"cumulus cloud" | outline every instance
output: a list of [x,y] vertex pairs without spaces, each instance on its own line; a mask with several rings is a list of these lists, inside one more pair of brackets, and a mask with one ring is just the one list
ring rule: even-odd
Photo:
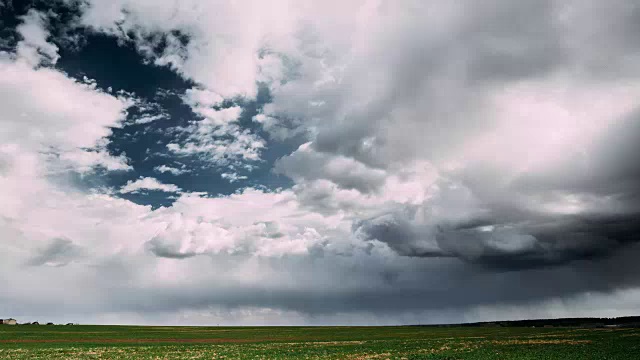
[[[224,97],[232,97],[238,94],[253,96],[256,92],[255,84],[260,78],[257,71],[264,60],[258,56],[259,50],[276,40],[292,26],[288,18],[291,11],[287,7],[287,2],[277,2],[269,5],[254,1],[238,3],[186,1],[140,1],[121,0],[108,4],[98,1],[88,1],[83,6],[81,22],[97,30],[128,39],[131,35],[139,50],[159,65],[168,64],[181,74],[198,82]],[[164,41],[165,47],[158,47],[160,41]]]
[[[19,60],[14,61],[5,55],[0,60],[0,71],[2,75],[0,83],[2,93],[3,117],[5,128],[2,141],[6,144],[19,140],[24,146],[38,150],[52,149],[63,151],[76,151],[75,149],[91,148],[99,145],[97,141],[111,134],[110,126],[117,126],[122,118],[127,104],[126,101],[95,90],[92,86],[80,83],[54,70],[46,68],[34,69]],[[77,99],[82,99],[86,105],[78,105]],[[36,97],[39,101],[31,102]]]
[[51,64],[55,64],[59,58],[57,46],[47,41],[49,34],[46,27],[48,21],[45,15],[35,10],[31,9],[27,14],[22,17],[23,22],[16,29],[22,38],[17,47],[16,52],[18,56],[27,61],[32,65],[38,65],[42,62],[46,62]]
[[179,192],[182,190],[174,184],[165,184],[154,178],[148,177],[141,177],[140,179],[128,181],[119,191],[124,194],[129,193],[138,193],[147,190],[169,192]]
[[275,170],[287,175],[292,178],[299,181],[308,181],[320,179],[327,179],[345,189],[356,189],[364,193],[380,188],[383,184],[387,174],[384,170],[370,168],[363,164],[351,158],[329,155],[316,152],[310,149],[310,143],[306,143],[300,147],[297,151],[292,154],[281,159],[276,163]]
[[38,66],[42,64],[54,64],[58,58],[58,47],[48,41],[47,18],[44,14],[30,9],[27,14],[21,17],[22,23],[15,29],[22,39],[17,43],[15,54],[0,53],[0,83],[1,105],[3,109],[2,120],[4,130],[0,138],[6,149],[12,148],[11,152],[36,152],[47,158],[48,171],[55,172],[69,169],[83,173],[89,172],[98,167],[110,170],[130,170],[125,156],[113,156],[104,149],[104,139],[110,135],[112,127],[118,127],[124,118],[126,108],[132,103],[129,99],[122,97],[115,97],[101,91],[97,90],[95,82],[88,81],[80,82],[50,68]]

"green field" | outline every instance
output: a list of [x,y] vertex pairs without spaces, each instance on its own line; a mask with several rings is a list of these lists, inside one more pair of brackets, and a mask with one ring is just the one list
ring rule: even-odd
[[640,329],[523,328],[503,327],[150,327],[128,326],[49,326],[26,325],[9,326],[0,326],[0,359],[299,359],[566,359],[640,359]]

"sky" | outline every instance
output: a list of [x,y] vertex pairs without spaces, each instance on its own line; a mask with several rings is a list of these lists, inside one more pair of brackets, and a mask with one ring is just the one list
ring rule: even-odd
[[640,45],[640,2],[629,0],[458,0],[271,0],[0,0],[0,317],[68,323],[210,325],[377,325],[445,323],[556,317],[639,315],[640,311]]

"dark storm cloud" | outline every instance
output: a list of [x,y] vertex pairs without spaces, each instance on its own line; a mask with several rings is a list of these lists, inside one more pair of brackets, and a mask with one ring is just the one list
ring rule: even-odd
[[[631,243],[640,241],[640,167],[635,159],[640,150],[640,122],[637,113],[615,124],[608,129],[579,157],[571,157],[548,172],[528,173],[517,178],[501,193],[490,193],[491,183],[495,177],[487,176],[485,182],[479,172],[473,171],[463,176],[463,182],[492,209],[493,219],[487,219],[483,225],[496,225],[495,231],[482,231],[478,229],[453,229],[439,233],[436,237],[443,250],[449,254],[454,254],[468,261],[481,263],[490,266],[512,268],[563,264],[578,259],[606,256]],[[523,194],[552,199],[558,192],[566,194],[574,194],[599,204],[583,215],[543,215],[524,210],[522,204],[505,202],[503,197]]]
[[[320,259],[285,258],[277,260],[277,264],[265,259],[256,260],[273,275],[260,285],[233,284],[213,274],[229,271],[242,262],[213,258],[219,264],[213,268],[209,282],[217,286],[205,288],[198,283],[184,283],[177,287],[142,287],[135,290],[116,284],[110,289],[105,306],[114,310],[128,310],[148,313],[195,309],[206,309],[212,306],[222,306],[227,308],[260,307],[295,311],[315,316],[355,312],[371,312],[379,316],[396,314],[402,311],[412,311],[454,309],[467,309],[474,306],[489,306],[498,304],[531,305],[547,299],[572,297],[586,292],[607,293],[638,286],[640,282],[633,272],[637,270],[637,257],[640,253],[639,244],[634,244],[608,257],[577,261],[570,267],[551,267],[513,271],[496,271],[472,266],[453,259],[399,259],[390,264],[379,263],[379,259],[355,257],[346,262],[343,257],[327,256]],[[275,279],[281,274],[287,274],[287,281],[281,282]],[[315,271],[316,275],[311,281],[306,275]],[[388,274],[394,274],[391,282]]]
[[[621,247],[640,240],[640,214],[634,212],[598,213],[579,215],[543,215],[532,211],[518,210],[517,204],[497,205],[485,215],[457,222],[420,224],[415,221],[416,208],[408,208],[404,211],[385,215],[361,221],[354,224],[354,233],[370,240],[374,239],[385,243],[399,254],[406,256],[439,257],[457,257],[465,261],[497,268],[512,269],[564,264],[576,260],[609,255]],[[633,198],[623,198],[627,202],[634,202]],[[425,204],[426,209],[434,204]]]
[[[495,272],[471,267],[454,259],[435,259],[401,258],[385,264],[374,258],[357,257],[348,259],[332,256],[311,260],[306,258],[256,259],[263,269],[268,269],[271,276],[258,285],[233,282],[223,276],[242,264],[243,257],[232,259],[223,257],[197,258],[209,263],[206,277],[196,282],[183,280],[176,286],[132,283],[140,269],[138,265],[114,259],[95,268],[88,268],[87,272],[102,284],[97,301],[79,303],[75,309],[69,309],[69,313],[105,311],[149,314],[187,310],[206,310],[215,305],[230,309],[249,307],[268,308],[295,311],[313,316],[324,316],[339,313],[363,312],[386,316],[394,316],[401,312],[453,309],[466,309],[470,307],[497,304],[532,305],[546,299],[570,297],[584,292],[607,293],[640,285],[636,272],[640,247],[635,244],[621,252],[617,252],[610,257],[576,262],[572,267],[525,269],[519,271]],[[16,311],[23,308],[46,313],[56,302],[41,301],[16,304]],[[281,283],[277,278],[285,273],[287,281]],[[393,273],[393,281],[389,281],[388,273]],[[311,280],[307,275],[315,272]],[[414,321],[429,321],[421,318]]]
[[406,214],[398,213],[400,214],[388,214],[371,219],[356,222],[353,227],[353,231],[357,236],[361,236],[367,240],[377,240],[386,244],[397,253],[403,256],[430,257],[445,257],[454,256],[441,249],[436,242],[433,233],[429,233],[431,229],[425,229],[414,225],[409,219],[405,217]]
[[590,215],[574,216],[560,215],[543,218],[532,216],[517,223],[499,222],[490,219],[482,218],[456,225],[417,225],[406,214],[396,213],[358,222],[354,226],[354,233],[368,240],[377,240],[386,244],[399,255],[413,257],[454,257],[466,262],[497,270],[516,270],[551,266],[568,265],[574,261],[607,257],[640,240],[640,214]]
[[637,235],[640,230],[640,214],[621,216],[611,216],[588,218],[571,218],[564,221],[550,220],[548,224],[544,223],[518,226],[499,226],[493,230],[473,229],[443,231],[435,236],[439,245],[446,253],[470,262],[497,269],[514,270],[525,268],[567,264],[577,260],[590,259],[608,256],[639,240]]

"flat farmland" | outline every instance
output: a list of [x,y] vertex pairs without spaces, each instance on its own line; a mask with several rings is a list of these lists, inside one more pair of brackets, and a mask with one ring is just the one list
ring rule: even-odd
[[57,326],[20,325],[16,326],[0,326],[0,359],[566,359],[640,359],[640,328],[592,329],[568,328],[482,327],[429,327],[409,326],[387,327],[160,327],[126,326]]

